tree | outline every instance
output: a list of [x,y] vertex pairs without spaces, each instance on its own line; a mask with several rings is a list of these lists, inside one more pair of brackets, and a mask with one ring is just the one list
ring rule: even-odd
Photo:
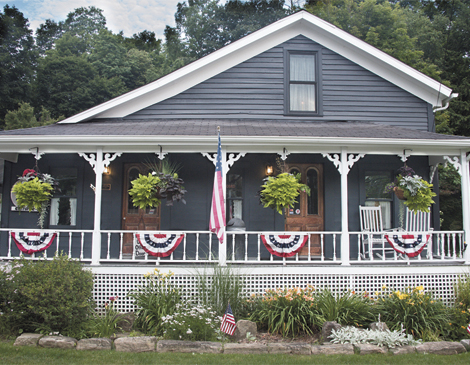
[[40,115],[39,120],[35,117],[34,109],[29,103],[21,102],[18,109],[14,111],[8,111],[5,117],[5,130],[19,129],[36,127],[41,126],[52,124],[64,118],[52,119],[49,111],[44,108],[42,108]]
[[8,110],[14,110],[20,102],[30,102],[32,97],[32,84],[37,58],[37,53],[31,31],[28,26],[28,21],[17,8],[6,5],[0,15],[0,129],[4,124],[4,119]]

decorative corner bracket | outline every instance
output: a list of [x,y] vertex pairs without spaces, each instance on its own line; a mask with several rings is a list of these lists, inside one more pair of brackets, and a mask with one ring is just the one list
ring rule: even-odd
[[462,177],[462,168],[459,157],[454,157],[452,158],[448,156],[444,156],[442,157],[455,168]]
[[[235,162],[246,155],[246,151],[245,153],[241,153],[235,154],[237,153],[231,153],[227,154],[227,159],[223,167],[223,172],[228,172]],[[211,153],[201,152],[201,154],[214,164],[214,166],[216,165],[217,155],[216,153]]]
[[[411,152],[413,150],[409,149],[404,149],[403,152],[403,154],[399,155],[397,155],[402,161],[403,162],[405,163],[407,161],[408,157],[412,156],[411,155]],[[407,153],[407,151],[411,151],[410,152]]]
[[34,147],[36,148],[31,148],[29,149],[33,155],[34,157],[37,161],[41,159],[42,155],[46,154],[44,153],[46,152],[40,152],[38,147]]
[[[101,167],[101,171],[104,167],[108,167],[110,163],[111,162],[122,155],[122,151],[118,153],[114,153],[114,154],[109,153],[105,153],[103,156],[102,166]],[[78,153],[79,155],[89,162],[89,163],[96,174],[97,170],[96,154],[92,153],[88,155],[85,153]]]
[[339,154],[334,154],[332,155],[327,153],[323,153],[322,156],[329,159],[335,166],[339,172],[341,174],[345,173],[347,175],[352,167],[357,161],[365,156],[365,154],[356,154],[358,155],[351,154],[347,155],[347,158],[346,165],[343,170],[343,165]]
[[284,162],[287,158],[287,156],[291,153],[285,148],[283,148],[283,151],[278,153],[281,157],[281,158]]
[[167,152],[163,152],[163,149],[161,145],[159,145],[160,149],[160,151],[159,152],[155,152],[155,153],[161,161],[162,160],[163,160],[168,153]]

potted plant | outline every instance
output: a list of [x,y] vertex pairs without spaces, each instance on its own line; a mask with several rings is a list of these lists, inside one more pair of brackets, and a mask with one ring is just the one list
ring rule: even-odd
[[399,168],[395,181],[386,185],[384,192],[388,193],[392,191],[396,194],[399,199],[404,200],[404,204],[408,206],[409,209],[415,212],[420,211],[428,213],[430,205],[434,203],[433,198],[436,194],[432,190],[433,185],[424,180],[421,176],[417,175],[412,168],[409,167],[405,164],[400,170]]
[[178,175],[179,165],[166,161],[159,164],[152,162],[144,164],[152,171],[145,175],[140,175],[137,179],[131,181],[132,187],[129,191],[134,206],[143,209],[151,207],[158,207],[161,203],[161,199],[166,199],[166,206],[172,206],[175,201],[177,202],[182,201],[185,205],[184,195],[186,191],[183,186],[184,182]]
[[282,216],[284,208],[293,207],[297,197],[299,196],[300,192],[305,192],[310,196],[310,190],[308,186],[300,182],[301,174],[282,173],[274,177],[269,176],[261,187],[262,188],[259,194],[260,201],[266,209],[268,207],[276,210]]
[[20,209],[26,208],[30,212],[34,210],[37,210],[39,214],[38,224],[41,229],[43,229],[44,222],[53,192],[54,190],[58,190],[58,184],[51,175],[41,173],[33,169],[26,169],[12,188],[12,199],[15,205]]

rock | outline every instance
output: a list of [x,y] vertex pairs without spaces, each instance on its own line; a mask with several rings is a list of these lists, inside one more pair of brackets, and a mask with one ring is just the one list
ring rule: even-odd
[[233,335],[235,340],[237,341],[246,339],[246,334],[249,332],[252,336],[256,336],[257,334],[257,327],[256,323],[248,320],[239,320],[237,323],[237,327]]
[[240,343],[242,344],[234,343],[225,344],[223,349],[223,353],[232,354],[266,354],[269,352],[269,348],[266,345],[257,343]]
[[123,313],[118,315],[119,321],[118,320],[117,325],[121,330],[123,332],[130,332],[132,329],[136,316],[134,312],[126,312],[128,313]]
[[371,323],[369,327],[371,330],[384,331],[390,330],[385,322],[373,322],[375,323]]
[[40,338],[38,342],[38,345],[42,347],[51,348],[56,348],[71,349],[76,347],[77,341],[76,339],[70,337],[64,336],[45,336],[41,338]]
[[321,337],[323,342],[330,342],[331,340],[332,339],[328,337],[330,336],[333,329],[336,331],[338,331],[341,327],[342,326],[335,321],[326,321],[328,322],[324,322],[321,332]]
[[37,346],[38,344],[39,339],[43,337],[45,335],[40,334],[30,333],[22,333],[15,341],[14,346]]
[[312,346],[312,355],[318,355],[322,354],[329,355],[334,355],[339,354],[350,355],[354,354],[354,346],[351,344],[326,344],[324,345],[320,345]]
[[306,343],[268,343],[267,345],[269,350],[268,350],[270,354],[288,354],[307,355],[311,355],[311,345]]
[[467,352],[470,351],[470,339],[464,339],[459,342],[466,348]]
[[358,344],[353,347],[357,350],[360,355],[373,354],[381,353],[384,354],[388,352],[388,348],[386,347],[381,347],[376,345],[370,344]]
[[435,354],[448,355],[452,355],[460,353],[466,352],[465,346],[458,342],[453,342],[441,341],[439,342],[427,342],[416,346],[416,351],[419,353]]
[[307,343],[291,343],[290,346],[292,350],[292,354],[303,355],[311,355],[312,351],[312,345],[311,345]]
[[398,355],[405,354],[414,353],[416,352],[416,348],[415,346],[407,345],[405,346],[401,346],[394,348],[390,348],[389,351],[391,353],[394,355]]
[[78,341],[76,348],[78,350],[111,350],[112,348],[113,341],[109,338],[90,338],[88,339],[82,339]]
[[218,342],[198,341],[189,341],[167,340],[162,340],[157,342],[157,352],[169,352],[192,353],[222,353],[222,344]]
[[156,343],[156,336],[140,336],[138,337],[125,337],[117,338],[114,342],[115,347],[116,351],[125,352],[148,352],[155,351]]

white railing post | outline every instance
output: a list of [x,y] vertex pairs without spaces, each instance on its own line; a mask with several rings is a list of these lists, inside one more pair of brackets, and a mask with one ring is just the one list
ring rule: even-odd
[[98,148],[96,153],[95,176],[95,193],[94,216],[94,225],[92,243],[92,258],[91,265],[99,265],[100,258],[101,254],[101,225],[100,227],[101,219],[101,211],[102,189],[102,176],[104,168],[103,163],[103,152],[102,148]]
[[464,241],[467,245],[467,248],[465,251],[463,256],[466,262],[466,264],[470,264],[470,250],[468,246],[470,243],[470,208],[469,195],[470,191],[469,176],[469,163],[467,159],[466,151],[462,150],[460,158],[461,162],[461,183],[463,223],[464,237]]

